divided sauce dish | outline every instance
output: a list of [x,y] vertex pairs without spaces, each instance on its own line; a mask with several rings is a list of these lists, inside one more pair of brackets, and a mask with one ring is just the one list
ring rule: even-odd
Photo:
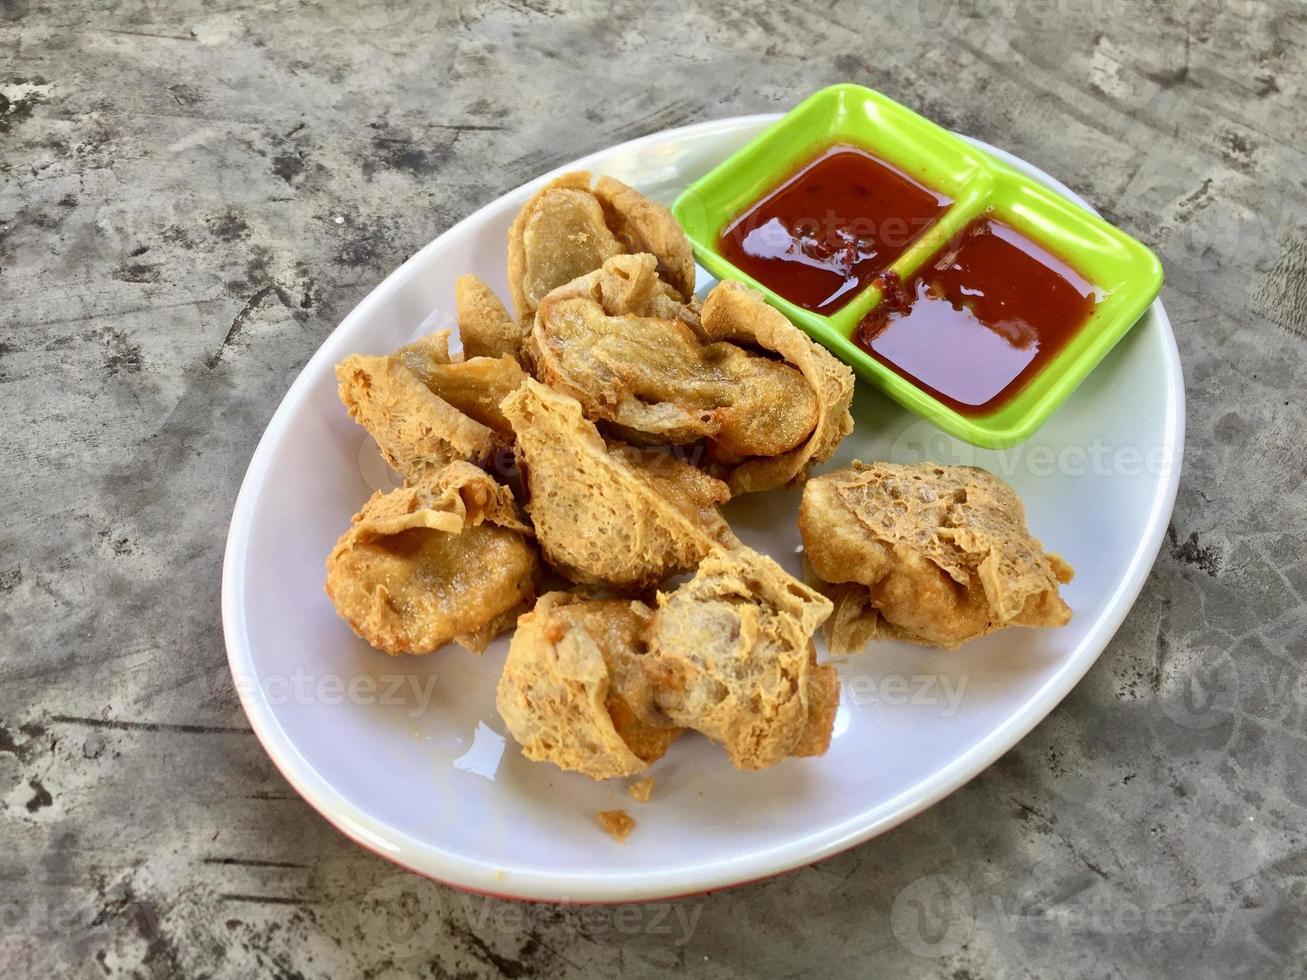
[[[767,300],[891,398],[958,438],[986,448],[1004,448],[1024,441],[1042,425],[1144,313],[1160,290],[1163,272],[1156,256],[1140,242],[989,154],[881,94],[846,83],[818,91],[684,191],[672,206],[701,264],[716,277],[739,279],[762,291]],[[895,284],[929,272],[936,263],[946,263],[973,226],[984,221],[997,221],[1033,245],[1031,250],[1056,257],[1093,288],[1089,312],[1036,367],[1014,378],[998,397],[963,411],[907,372],[873,356],[858,332]],[[922,227],[909,224],[896,256],[871,280],[817,310],[793,301],[773,284],[728,259],[726,237],[744,217],[835,150],[862,150],[901,176],[947,200],[947,206]],[[811,224],[820,232],[831,228],[832,213],[815,208]],[[835,223],[856,224],[859,214],[836,214]],[[963,351],[940,349],[940,358],[965,356]]]

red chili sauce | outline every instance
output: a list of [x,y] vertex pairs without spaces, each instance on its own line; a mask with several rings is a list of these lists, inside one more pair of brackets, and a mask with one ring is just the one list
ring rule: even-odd
[[718,251],[732,264],[787,299],[808,310],[828,314],[840,308],[893,263],[952,202],[950,198],[924,186],[891,165],[858,148],[838,144],[819,154],[726,227],[718,242]]
[[1098,300],[1093,285],[1061,259],[999,220],[984,217],[972,223],[940,258],[903,283],[891,272],[880,279],[884,297],[860,324],[853,337],[862,349],[964,415],[983,416],[1000,407],[1066,345],[1091,314]]

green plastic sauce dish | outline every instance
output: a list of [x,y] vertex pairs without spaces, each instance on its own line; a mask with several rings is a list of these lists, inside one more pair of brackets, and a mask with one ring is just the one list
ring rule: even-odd
[[[954,436],[986,448],[1007,448],[1030,437],[1141,317],[1162,288],[1162,268],[1156,256],[1139,241],[992,156],[891,99],[864,87],[841,83],[815,93],[684,191],[672,209],[691,243],[698,261],[718,279],[738,279],[762,291],[767,301],[887,395]],[[726,260],[719,246],[724,230],[799,169],[827,149],[845,145],[863,150],[952,202],[884,270],[904,282],[950,249],[971,222],[994,217],[1057,257],[1094,286],[1097,302],[1063,348],[991,412],[981,416],[963,414],[864,350],[853,339],[860,323],[883,299],[881,284],[874,281],[825,314],[797,305]]]

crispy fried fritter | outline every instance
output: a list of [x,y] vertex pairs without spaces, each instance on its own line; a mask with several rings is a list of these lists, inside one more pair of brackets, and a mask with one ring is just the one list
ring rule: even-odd
[[441,330],[385,356],[351,355],[336,366],[340,397],[353,417],[372,434],[388,463],[410,481],[421,481],[454,460],[483,461],[512,442],[511,428],[499,410],[499,403],[526,379],[526,374],[512,356],[476,357],[463,361],[452,361],[448,352],[449,330]]
[[656,711],[639,660],[643,654],[643,632],[653,611],[640,602],[617,600],[590,600],[558,592],[542,595],[531,612],[520,617],[497,690],[497,707],[506,725],[528,758],[553,762],[561,768],[580,772],[594,779],[633,775],[661,757],[681,730]]
[[736,540],[715,506],[728,500],[727,486],[670,454],[607,445],[574,399],[530,379],[500,406],[515,432],[530,499],[528,507],[545,559],[573,581],[630,590],[650,587],[670,575],[693,568],[715,544]]
[[639,251],[652,253],[681,300],[688,301],[693,293],[694,267],[690,246],[677,222],[667,209],[612,178],[602,178],[592,192],[590,173],[573,171],[550,182],[524,205],[509,230],[508,275],[513,305],[519,321],[529,326],[540,300],[554,289],[599,268],[610,256]]
[[426,382],[434,370],[450,363],[447,346],[449,331],[438,331],[386,356],[350,355],[336,366],[340,397],[352,417],[373,436],[387,462],[411,482],[425,480],[454,460],[483,461],[491,456],[499,442],[490,428],[465,414],[431,389]]
[[839,697],[838,677],[832,667],[817,664],[811,636],[832,611],[830,601],[790,576],[771,559],[745,548],[716,550],[702,561],[694,577],[671,593],[660,593],[649,633],[649,652],[644,662],[656,703],[675,723],[692,728],[722,743],[737,768],[749,770],[766,768],[790,756],[823,754],[828,746]]
[[607,225],[624,244],[629,254],[646,253],[656,256],[658,277],[671,286],[686,301],[693,295],[695,287],[695,266],[691,247],[679,223],[667,208],[637,192],[627,185],[611,177],[601,176],[595,185],[593,192],[603,208]]
[[751,459],[720,453],[723,462],[735,463],[724,476],[735,495],[789,485],[804,479],[815,464],[829,459],[842,439],[852,430],[853,420],[849,410],[855,386],[851,369],[793,325],[782,313],[766,304],[760,293],[736,281],[722,281],[711,291],[703,304],[701,322],[708,339],[756,346],[776,353],[801,373],[816,399],[816,420],[803,444],[781,454]]
[[[852,583],[834,583],[820,582],[820,590],[833,602],[833,611],[825,626],[825,633],[829,650],[835,654],[845,654],[859,651],[874,639],[879,639],[882,633],[883,622],[872,603],[869,590],[864,586]],[[811,563],[807,562],[808,567],[811,571]]]
[[878,634],[950,648],[1006,626],[1062,626],[1072,613],[1059,594],[1058,584],[1069,582],[1074,570],[1057,555],[1047,554],[1027,530],[1022,502],[1007,484],[982,469],[929,464],[854,463],[851,467],[811,479],[804,488],[799,521],[807,559],[814,573],[824,581],[856,587],[840,589],[841,614],[830,647],[846,652]]
[[388,654],[430,652],[452,640],[479,653],[497,632],[511,623],[514,612],[534,599],[538,562],[528,527],[519,520],[511,492],[472,464],[456,460],[419,483],[372,496],[327,559],[326,591],[340,614],[363,640]]
[[625,247],[606,225],[602,207],[590,192],[590,173],[575,172],[563,175],[546,185],[522,207],[510,228],[508,246],[508,277],[514,311],[521,322],[530,324],[540,299],[553,289],[600,267],[607,258],[625,252]]
[[428,365],[422,378],[429,390],[469,417],[496,432],[511,439],[511,427],[499,408],[501,402],[526,380],[527,375],[515,359],[507,355],[494,357],[482,356],[455,363]]
[[801,373],[788,365],[747,351],[732,343],[704,343],[696,311],[668,296],[657,276],[654,255],[642,254],[610,257],[603,267],[548,294],[540,303],[527,347],[537,378],[579,400],[588,419],[609,421],[623,437],[636,441],[683,444],[708,437],[712,455],[730,459],[783,454],[804,441],[818,421],[818,399]]
[[667,283],[657,276],[655,257],[648,253],[613,256],[591,272],[561,285],[548,293],[541,303],[560,304],[567,300],[580,299],[591,301],[611,315],[634,314],[678,321],[690,328],[694,336],[702,338],[700,318],[701,305],[696,297],[686,301]]
[[473,274],[465,274],[455,282],[455,295],[459,333],[464,353],[467,358],[508,356],[518,358],[524,334],[523,327],[510,315],[503,304],[486,283]]

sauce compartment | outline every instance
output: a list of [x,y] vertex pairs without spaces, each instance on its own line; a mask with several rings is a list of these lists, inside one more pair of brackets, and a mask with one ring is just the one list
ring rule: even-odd
[[[983,205],[989,179],[986,156],[904,107],[857,85],[836,85],[811,96],[726,161],[686,190],[672,207],[694,247],[697,260],[716,277],[740,279],[759,289],[792,320],[816,335],[832,326],[846,338],[877,297],[870,281],[883,265],[864,275],[857,269],[856,284],[828,303],[821,302],[836,289],[821,297],[820,275],[793,299],[768,283],[765,269],[722,244],[723,234],[749,219],[750,214],[836,150],[847,149],[864,165],[884,171],[933,197],[930,219],[892,251],[890,268],[913,267],[936,249],[933,237],[954,235]],[[805,214],[801,207],[792,215],[822,221],[824,214]]]
[[717,250],[731,264],[792,302],[813,312],[832,313],[843,307],[887,269],[948,210],[954,199],[930,188],[908,174],[857,145],[837,143],[823,149],[725,227],[718,237]]
[[1101,298],[1098,289],[1062,257],[997,217],[986,213],[975,220],[905,281],[892,271],[878,279],[880,299],[855,329],[853,340],[865,351],[949,407],[967,416],[984,416],[1000,408],[1061,352],[1088,322]]

